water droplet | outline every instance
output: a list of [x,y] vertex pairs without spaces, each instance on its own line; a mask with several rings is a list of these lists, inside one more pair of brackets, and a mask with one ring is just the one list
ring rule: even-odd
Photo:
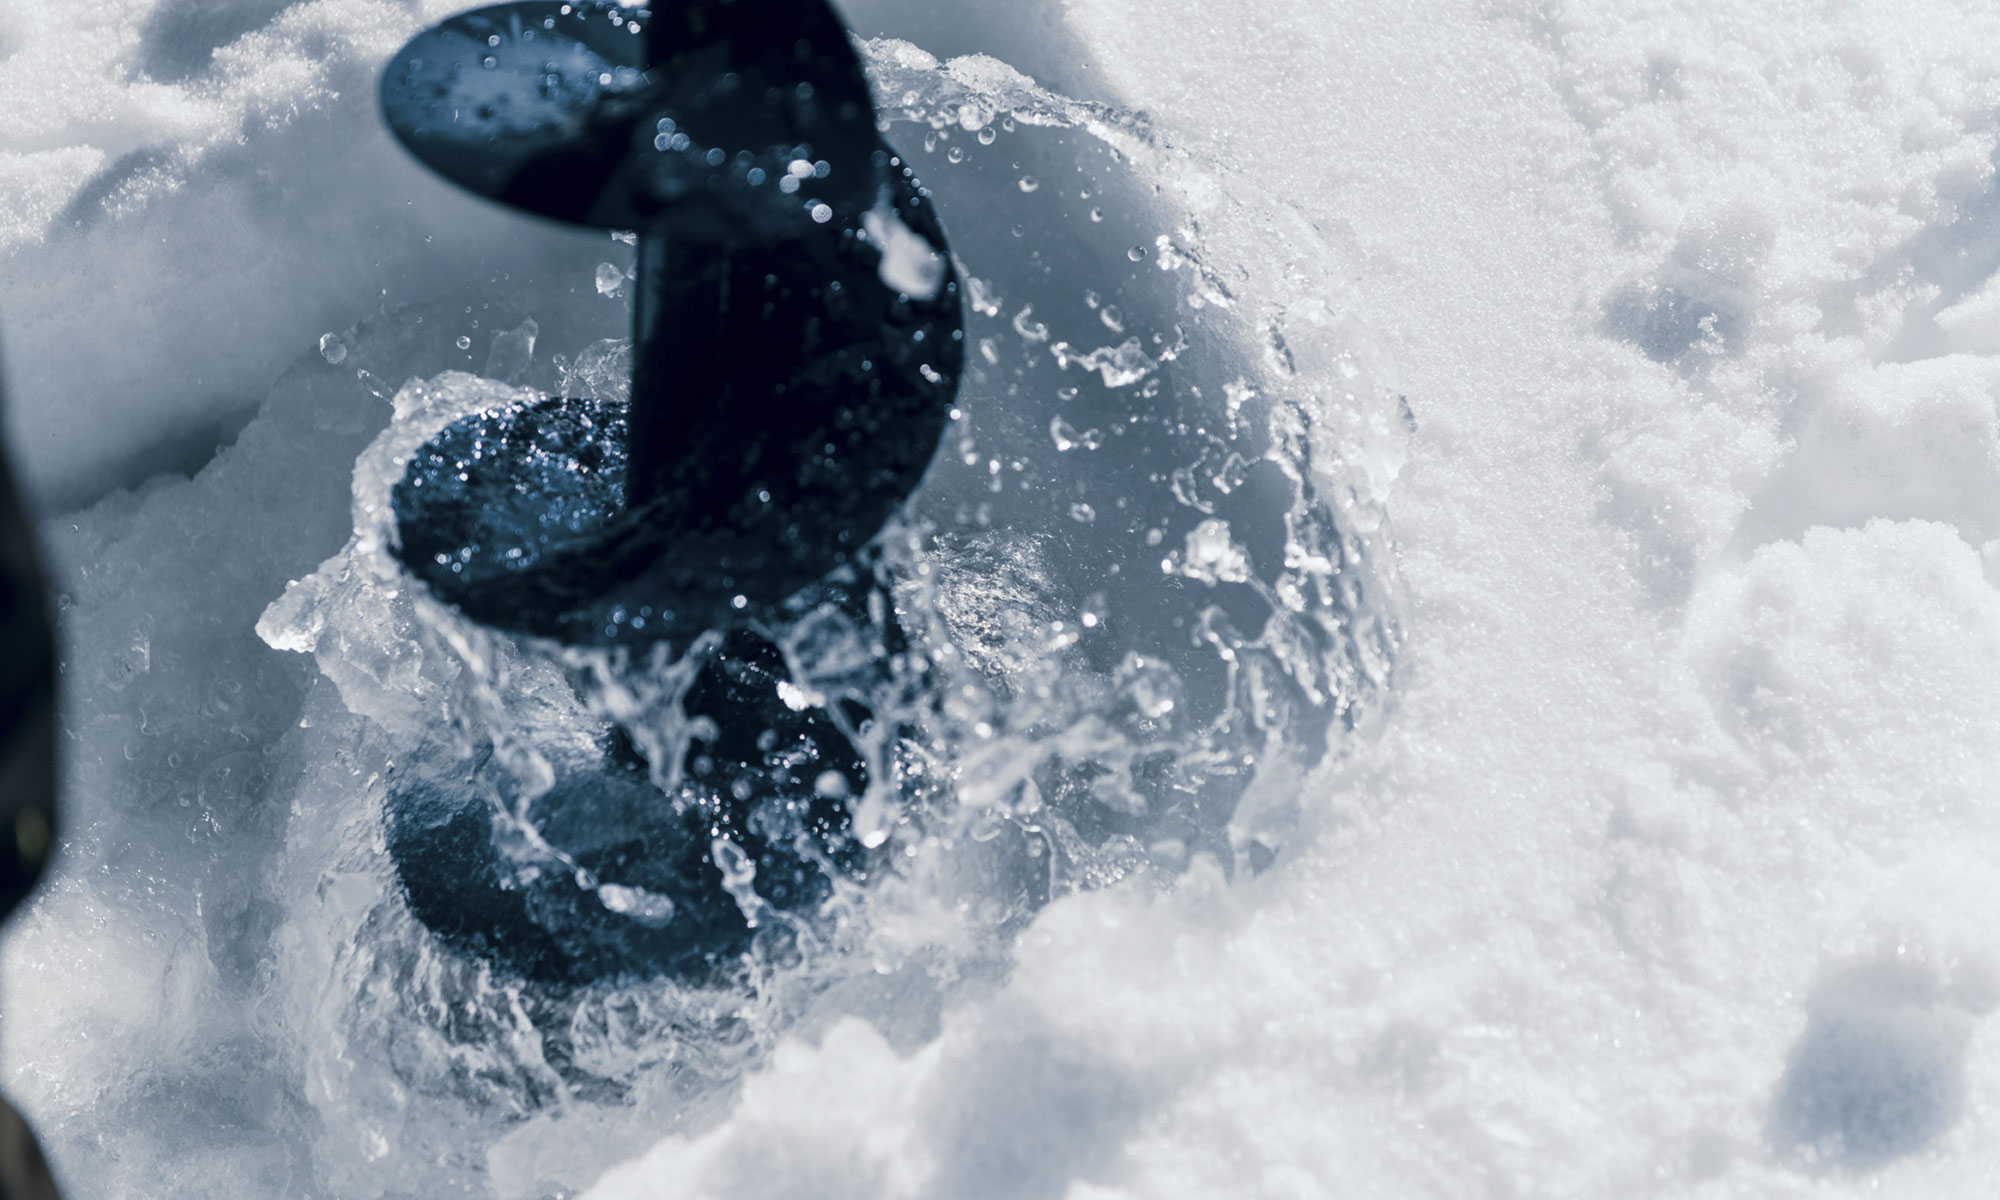
[[668,897],[642,889],[606,882],[597,888],[597,894],[604,907],[651,928],[662,928],[671,922],[675,909],[674,902]]
[[1018,182],[1018,186],[1023,193],[1031,193],[1037,190],[1040,185],[1038,178],[1032,175],[1025,175]]
[[1092,222],[1102,222],[1104,219],[1104,210],[1100,207],[1093,207],[1089,213],[1089,217]]
[[955,164],[963,162],[966,156],[964,149],[958,146],[954,146],[947,152],[947,158],[949,162]]
[[463,351],[471,349],[471,338],[466,335],[460,335],[456,340],[457,348]]
[[992,145],[997,139],[998,133],[994,128],[988,126],[979,130],[977,137],[981,145]]
[[756,875],[756,863],[742,849],[726,839],[718,838],[711,843],[711,858],[723,875],[726,886],[740,887],[751,882]]
[[1092,429],[1080,432],[1060,415],[1051,420],[1050,431],[1053,442],[1059,452],[1066,452],[1075,448],[1094,450],[1101,446],[1103,436],[1100,430]]
[[1000,297],[989,282],[975,276],[966,276],[965,282],[969,302],[974,311],[984,316],[997,316],[1000,312]]
[[832,208],[824,203],[814,204],[810,212],[811,218],[817,223],[823,224],[829,222],[834,214]]
[[1137,262],[1143,261],[1147,257],[1148,251],[1145,246],[1135,246],[1127,251],[1127,256],[1130,261]]
[[324,359],[330,364],[339,365],[347,356],[347,345],[336,335],[330,332],[323,335],[319,340],[319,349]]
[[1094,522],[1097,515],[1093,507],[1086,503],[1079,502],[1071,505],[1069,511],[1071,518],[1079,523],[1089,524]]
[[625,279],[624,272],[614,264],[605,261],[596,268],[595,279],[596,289],[600,295],[611,296],[618,294],[624,285]]
[[1027,305],[1012,319],[1012,326],[1017,334],[1025,341],[1032,344],[1047,341],[1050,335],[1046,324],[1031,320],[1033,310],[1031,305]]

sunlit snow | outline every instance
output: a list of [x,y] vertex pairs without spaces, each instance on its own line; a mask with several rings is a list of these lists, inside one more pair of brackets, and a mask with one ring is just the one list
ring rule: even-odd
[[[525,222],[428,179],[383,134],[373,103],[378,66],[448,0],[0,0],[0,292],[9,446],[41,511],[65,633],[66,840],[52,881],[8,929],[0,971],[0,1074],[74,1196],[1029,1198],[1984,1195],[2000,1166],[2000,940],[2000,182],[2000,17],[1977,5],[1067,0],[848,3],[896,143],[935,189],[955,247],[1018,247],[1018,270],[1053,229],[1109,240],[1105,272],[1171,289],[1151,310],[1073,261],[1043,294],[966,258],[967,360],[995,380],[966,418],[999,421],[1010,364],[1040,362],[1057,415],[946,447],[931,517],[965,531],[911,593],[994,693],[962,711],[966,803],[1031,815],[1020,755],[1109,735],[1107,713],[1170,721],[1181,682],[1142,656],[1090,693],[1077,633],[1150,618],[1051,577],[1038,536],[1123,528],[1114,499],[1016,482],[1082,479],[1122,436],[1075,396],[1139,405],[1162,374],[1202,379],[1221,418],[1156,474],[1177,524],[1137,530],[1148,570],[1194,597],[1254,585],[1269,612],[1308,613],[1312,587],[1346,589],[1341,649],[1309,664],[1348,697],[1322,759],[1275,738],[1219,849],[1109,840],[1044,908],[1008,909],[931,842],[821,964],[698,995],[628,989],[560,1009],[432,952],[383,891],[381,773],[417,738],[496,700],[552,728],[576,705],[546,661],[426,620],[379,554],[391,415],[556,387],[598,396],[621,380],[629,244]],[[1329,496],[1344,541],[1316,547],[1299,503],[1246,526],[1243,482],[1271,464]],[[1313,642],[1189,620],[1220,662],[1300,664]],[[1054,144],[1155,207],[1121,210],[1027,155]],[[635,921],[671,924],[657,897],[620,887],[602,898]],[[1233,462],[1230,437],[1252,421],[1274,456]],[[919,291],[941,265],[903,254],[883,266]],[[1001,491],[1040,523],[993,521]]]

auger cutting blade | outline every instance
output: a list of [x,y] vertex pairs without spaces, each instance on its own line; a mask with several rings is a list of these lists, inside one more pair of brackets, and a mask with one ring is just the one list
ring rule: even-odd
[[[866,77],[846,30],[826,0],[663,0],[653,11],[543,0],[476,10],[416,37],[390,64],[383,97],[391,127],[422,161],[477,193],[547,216],[638,233],[631,396],[615,413],[571,397],[470,416],[435,436],[394,495],[404,564],[439,596],[482,623],[578,643],[688,639],[762,611],[854,562],[913,491],[936,453],[963,365],[962,315],[948,245],[922,186],[881,139]],[[616,613],[650,612],[630,633]],[[547,440],[569,423],[592,434]],[[580,452],[574,470],[541,470]]]
[[417,36],[391,61],[381,86],[386,119],[400,141],[425,164],[475,193],[557,220],[618,229],[672,226],[678,236],[707,240],[785,238],[813,224],[850,224],[881,199],[889,153],[880,141],[865,77],[844,28],[823,0],[680,0],[654,14],[613,4],[530,0],[462,13]]
[[635,228],[645,220],[634,210],[633,150],[638,124],[645,116],[647,38],[644,11],[585,0],[523,0],[457,15],[414,37],[391,61],[382,79],[381,100],[388,125],[401,143],[424,164],[472,192],[557,220],[607,228]]

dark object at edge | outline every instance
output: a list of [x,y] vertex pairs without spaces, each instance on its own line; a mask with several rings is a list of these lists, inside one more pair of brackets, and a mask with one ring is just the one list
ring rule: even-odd
[[[53,846],[54,824],[55,643],[30,531],[0,447],[0,918],[12,913],[33,890],[44,871]],[[12,1108],[0,1100],[0,1200],[57,1200],[57,1190],[32,1132]]]

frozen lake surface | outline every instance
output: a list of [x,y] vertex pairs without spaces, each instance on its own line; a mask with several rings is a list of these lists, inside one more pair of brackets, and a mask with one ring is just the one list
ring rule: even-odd
[[[42,510],[65,622],[67,836],[54,880],[8,931],[0,974],[0,1065],[73,1195],[933,1197],[1980,1195],[2000,1165],[2000,947],[1991,931],[2000,843],[2000,184],[2000,21],[1976,5],[1551,5],[1035,2],[958,13],[880,0],[851,5],[884,105],[973,275],[1019,270],[1044,245],[1131,246],[1094,302],[1083,251],[1050,252],[1057,275],[972,297],[996,357],[968,418],[988,441],[1067,467],[1112,446],[1101,422],[986,427],[1024,377],[1136,397],[1153,371],[1310,418],[1313,469],[1364,590],[1325,665],[1354,698],[1321,757],[1282,739],[1211,846],[1134,843],[1039,902],[994,910],[928,840],[828,967],[764,974],[744,989],[604,995],[560,1009],[430,953],[386,889],[379,817],[384,770],[456,694],[451,654],[368,576],[354,464],[392,418],[484,375],[546,388],[624,326],[622,244],[523,224],[431,181],[379,132],[374,74],[412,32],[458,6],[369,0],[164,0],[88,10],[0,0],[0,285],[11,447]],[[1045,623],[1096,611],[1043,559],[993,538],[1114,522],[1102,497],[1012,486],[995,524],[979,450],[938,475],[931,520],[973,530],[934,609],[1010,706],[1069,660]],[[1232,469],[1188,434],[1191,498],[1158,549],[1189,597],[1228,587],[1257,519],[1201,510]],[[1140,340],[1200,311],[1186,355]],[[536,351],[518,372],[511,335],[533,315]],[[1101,222],[1085,189],[1125,189]]]

